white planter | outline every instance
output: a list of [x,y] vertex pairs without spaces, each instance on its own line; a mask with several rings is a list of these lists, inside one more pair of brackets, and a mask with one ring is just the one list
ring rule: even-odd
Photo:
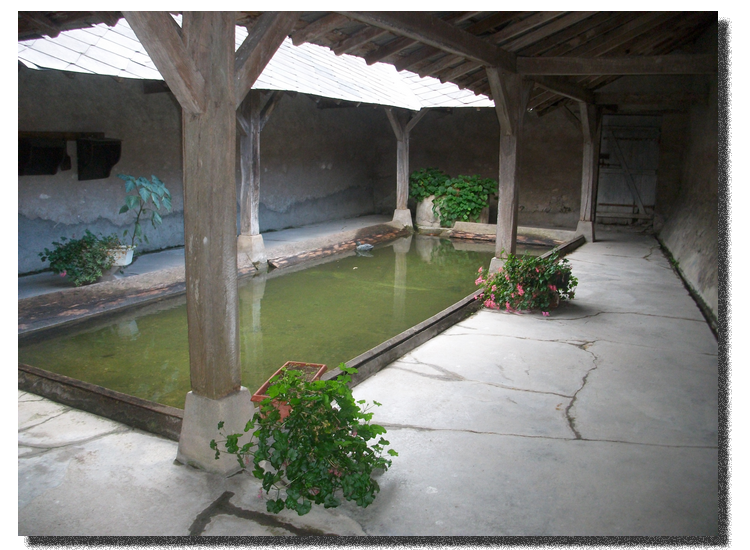
[[440,222],[438,217],[433,212],[433,202],[435,198],[433,194],[417,203],[416,222],[417,227],[421,229],[440,229]]
[[126,246],[124,245],[110,249],[110,253],[113,259],[113,265],[116,266],[122,267],[130,265],[132,262],[135,246]]

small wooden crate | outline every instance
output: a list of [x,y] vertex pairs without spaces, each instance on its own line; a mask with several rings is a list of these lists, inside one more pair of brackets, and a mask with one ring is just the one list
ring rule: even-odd
[[[272,383],[273,379],[286,370],[294,370],[304,372],[306,381],[311,381],[318,380],[327,371],[327,366],[322,364],[288,361],[279,369],[252,395],[251,401],[258,403],[269,397],[265,394]],[[286,402],[275,400],[272,402],[280,412],[282,420],[289,415],[291,408]]]

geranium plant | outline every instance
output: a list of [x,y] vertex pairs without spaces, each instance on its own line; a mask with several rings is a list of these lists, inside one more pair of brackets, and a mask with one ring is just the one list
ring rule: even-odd
[[52,242],[55,248],[50,251],[47,247],[39,255],[42,261],[49,261],[49,267],[55,273],[68,278],[77,286],[96,282],[102,276],[103,272],[111,268],[113,264],[113,259],[109,250],[120,243],[116,236],[110,236],[98,237],[86,229],[84,235],[81,239],[61,237],[60,241]]
[[[160,213],[162,209],[168,213],[172,209],[170,192],[159,178],[153,175],[151,181],[143,177],[136,178],[130,175],[121,174],[117,176],[125,181],[125,203],[118,213],[123,214],[133,210],[136,215],[130,246],[134,247],[136,239],[148,243],[148,239],[144,233],[141,223],[141,219],[150,219],[152,226],[156,229],[162,222],[162,217]],[[127,236],[129,230],[125,230],[122,236]]]
[[[243,433],[223,434],[223,421],[218,424],[219,433],[225,439],[210,441],[210,448],[215,450],[217,460],[222,452],[235,455],[243,470],[252,466],[252,474],[262,481],[262,490],[274,492],[274,498],[267,500],[267,510],[275,514],[286,508],[303,515],[309,512],[313,503],[329,508],[341,505],[340,496],[365,508],[373,501],[380,487],[372,475],[378,469],[387,470],[392,461],[383,455],[385,446],[391,444],[381,436],[387,432],[382,426],[370,423],[372,415],[364,400],[355,401],[348,383],[356,369],[348,368],[342,363],[339,367],[343,374],[334,379],[307,381],[300,371],[287,370],[277,377],[267,391],[268,398],[261,402],[260,409],[246,425]],[[273,401],[287,402],[291,407],[290,414],[283,419]],[[240,446],[239,439],[249,432],[252,438]],[[396,450],[388,449],[386,455],[397,456]]]
[[476,298],[482,300],[485,307],[492,309],[504,309],[511,312],[523,310],[540,310],[544,316],[548,316],[550,310],[558,305],[561,300],[573,299],[578,281],[572,274],[568,259],[560,259],[556,253],[546,257],[525,255],[519,256],[512,254],[507,254],[503,251],[500,257],[506,260],[501,270],[493,274],[484,274],[480,266],[475,284],[481,287],[481,292]]

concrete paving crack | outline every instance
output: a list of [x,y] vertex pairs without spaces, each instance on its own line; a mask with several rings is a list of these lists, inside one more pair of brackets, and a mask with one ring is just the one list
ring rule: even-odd
[[19,433],[22,433],[36,427],[41,426],[54,419],[58,418],[63,415],[67,413],[72,409],[67,408],[56,414],[51,415],[46,418],[42,421],[36,424],[17,429]]
[[575,439],[583,439],[576,427],[576,419],[571,415],[571,410],[575,403],[578,395],[585,387],[589,376],[592,372],[598,368],[597,360],[598,361],[597,356],[587,348],[596,343],[595,341],[584,344],[581,348],[592,356],[593,367],[589,369],[583,377],[581,386],[574,394],[565,410],[565,415],[571,430],[575,435]]
[[120,427],[110,431],[104,432],[88,438],[81,439],[70,441],[55,445],[38,445],[20,440],[19,440],[18,445],[20,446],[37,449],[56,449],[88,443],[111,435],[115,435],[133,431],[133,429],[128,427]]
[[301,528],[264,513],[238,507],[231,503],[230,499],[234,496],[234,492],[226,491],[196,517],[189,529],[189,536],[201,536],[214,517],[221,515],[229,515],[257,523],[263,526],[281,528],[297,536],[337,536],[336,534],[326,533],[316,529],[308,528]]
[[608,439],[598,439],[561,437],[521,434],[505,432],[492,432],[466,429],[450,428],[439,428],[401,424],[395,424],[380,422],[379,424],[389,430],[397,430],[401,429],[418,431],[423,432],[452,432],[469,433],[479,435],[489,435],[505,437],[516,437],[528,439],[536,439],[573,442],[602,443],[610,443],[626,445],[635,445],[649,447],[669,448],[678,449],[717,449],[719,446],[711,445],[681,445],[665,444],[631,441]]

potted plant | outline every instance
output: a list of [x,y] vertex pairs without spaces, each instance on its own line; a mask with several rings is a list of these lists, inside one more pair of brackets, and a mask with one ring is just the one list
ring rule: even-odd
[[98,237],[86,229],[84,236],[80,239],[61,237],[60,241],[52,242],[55,248],[50,251],[47,247],[39,255],[43,262],[49,260],[49,267],[53,272],[69,279],[77,286],[94,283],[101,278],[103,272],[111,268],[113,264],[113,259],[110,250],[118,241],[116,236]]
[[[251,397],[251,401],[258,403],[262,402],[269,397],[266,393],[271,385],[282,377],[284,372],[289,370],[293,370],[301,373],[305,380],[309,381],[318,380],[327,371],[327,366],[323,364],[319,364],[288,361],[271,376]],[[282,419],[286,418],[290,412],[290,405],[286,402],[275,400],[271,401],[279,411]]]
[[545,256],[534,257],[529,255],[517,256],[513,254],[507,254],[503,251],[500,256],[506,260],[501,270],[496,273],[485,276],[480,266],[475,284],[481,287],[481,292],[475,297],[482,300],[485,307],[492,309],[504,309],[510,312],[541,309],[543,316],[548,316],[550,309],[556,308],[561,300],[573,299],[578,280],[573,276],[568,259],[559,259],[556,253]]
[[[275,514],[286,508],[303,515],[309,512],[313,503],[329,508],[341,505],[340,496],[365,508],[372,502],[380,488],[372,476],[375,470],[387,470],[392,460],[383,456],[384,447],[391,444],[381,436],[387,432],[384,427],[370,423],[373,413],[359,408],[365,401],[355,401],[348,385],[357,369],[347,368],[342,362],[339,366],[342,375],[329,380],[308,380],[304,372],[292,369],[284,370],[267,389],[268,396],[260,404],[260,409],[246,425],[243,433],[225,435],[222,431],[224,422],[218,424],[219,434],[225,439],[211,440],[210,445],[219,459],[221,453],[234,454],[243,470],[252,463],[252,474],[263,483],[261,492],[275,491],[275,497],[266,501],[267,510]],[[290,406],[289,414],[283,418],[274,400],[287,402]],[[240,446],[239,439],[249,432],[252,440]],[[386,455],[397,456],[397,452],[389,448]]]
[[[125,202],[118,213],[124,214],[130,211],[135,212],[135,221],[130,244],[120,244],[112,249],[112,253],[115,258],[115,265],[129,265],[133,257],[133,252],[136,246],[136,238],[140,242],[149,242],[141,224],[142,220],[150,220],[152,225],[155,229],[164,221],[159,211],[163,209],[166,214],[172,210],[171,195],[165,184],[155,175],[151,175],[151,181],[144,177],[135,178],[134,176],[123,174],[117,176],[125,181]],[[123,237],[128,236],[128,230],[124,230]]]

